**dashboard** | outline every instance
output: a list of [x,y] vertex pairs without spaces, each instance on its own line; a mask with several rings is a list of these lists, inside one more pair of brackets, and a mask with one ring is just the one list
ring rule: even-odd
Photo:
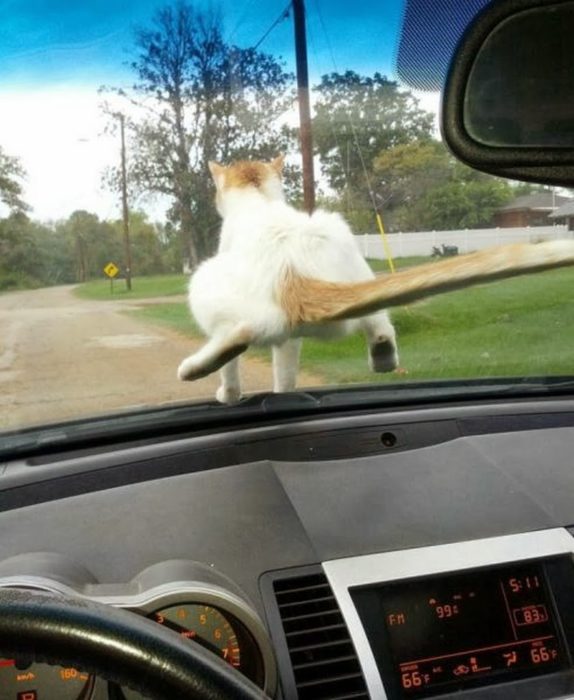
[[[269,696],[288,699],[368,698],[392,700],[427,698],[554,698],[574,698],[574,562],[574,472],[571,455],[574,436],[574,401],[566,399],[435,406],[290,421],[83,451],[57,453],[0,464],[0,587],[36,588],[57,595],[84,597],[148,617],[206,648],[250,678]],[[0,660],[0,700],[129,700],[139,696],[80,670],[27,663],[25,658]]]

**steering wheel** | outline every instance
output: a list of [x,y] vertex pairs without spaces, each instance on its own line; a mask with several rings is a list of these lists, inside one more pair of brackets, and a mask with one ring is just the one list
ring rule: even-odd
[[211,652],[178,636],[171,631],[139,615],[89,600],[49,594],[35,590],[0,588],[0,656],[9,658],[19,656],[34,661],[79,668],[158,700],[262,700],[268,698],[261,689]]

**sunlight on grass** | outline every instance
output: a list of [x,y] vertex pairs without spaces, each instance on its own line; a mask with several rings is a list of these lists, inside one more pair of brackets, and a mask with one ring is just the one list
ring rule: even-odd
[[[182,274],[172,274],[143,277],[136,277],[132,279],[132,289],[129,293],[126,288],[126,283],[124,279],[114,280],[113,289],[109,279],[102,279],[92,280],[77,286],[74,291],[77,296],[86,299],[114,301],[132,299],[139,299],[186,294],[190,276]],[[429,261],[431,258],[417,257],[395,259],[396,268],[400,269]],[[377,272],[389,272],[388,262],[380,260],[369,260],[372,269]]]
[[[376,375],[368,371],[366,345],[363,337],[357,335],[330,342],[306,339],[303,346],[302,368],[330,383],[373,382],[395,382],[408,380],[502,376],[524,376],[540,374],[570,374],[574,369],[574,306],[570,299],[570,291],[574,286],[574,270],[566,269],[499,282],[445,295],[391,312],[398,333],[401,365],[409,374]],[[168,326],[189,336],[198,334],[184,303],[168,303],[132,312],[139,318]]]
[[186,294],[189,275],[177,274],[179,275],[161,275],[145,277],[136,277],[132,279],[132,290],[128,292],[124,278],[113,282],[113,294],[110,281],[102,279],[92,280],[76,287],[74,293],[81,298],[97,300],[108,300],[112,301],[119,300],[138,299]]

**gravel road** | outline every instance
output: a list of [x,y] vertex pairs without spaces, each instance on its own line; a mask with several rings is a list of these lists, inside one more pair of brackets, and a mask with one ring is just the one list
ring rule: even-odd
[[[175,331],[133,319],[124,313],[150,303],[167,300],[115,301],[85,301],[73,295],[73,286],[66,286],[0,294],[0,429],[15,428],[104,413],[120,409],[213,397],[218,384],[217,374],[189,384],[177,380],[176,369],[181,360],[199,344],[180,335]],[[242,372],[245,392],[271,390],[271,368],[267,362],[247,357],[243,359]],[[310,386],[320,384],[317,378],[301,375],[300,384]]]

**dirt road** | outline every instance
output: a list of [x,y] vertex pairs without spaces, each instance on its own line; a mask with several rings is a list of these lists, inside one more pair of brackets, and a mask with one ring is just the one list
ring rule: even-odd
[[[217,374],[190,384],[176,380],[176,367],[198,345],[173,331],[138,321],[123,312],[139,308],[151,300],[123,302],[85,301],[76,297],[71,286],[10,293],[0,295],[0,429],[21,427],[107,412],[124,408],[213,397],[218,384]],[[267,362],[244,357],[242,371],[245,392],[271,390],[271,368]],[[320,383],[316,378],[301,375],[301,383],[308,386]]]

